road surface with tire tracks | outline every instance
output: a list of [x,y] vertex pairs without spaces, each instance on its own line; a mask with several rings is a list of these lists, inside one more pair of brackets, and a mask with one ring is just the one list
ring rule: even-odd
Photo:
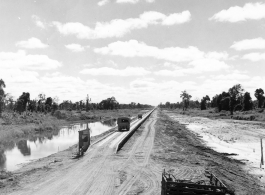
[[[56,170],[47,177],[41,178],[33,183],[27,184],[21,189],[10,194],[13,195],[26,195],[30,194],[47,195],[59,195],[74,194],[78,195],[83,194],[97,194],[101,195],[108,194],[126,194],[134,186],[136,182],[141,182],[144,186],[142,190],[147,194],[159,194],[160,188],[160,183],[157,178],[160,177],[159,171],[152,171],[155,167],[153,165],[151,170],[149,160],[154,141],[155,132],[154,125],[156,121],[156,110],[146,122],[142,125],[144,128],[143,132],[139,138],[134,143],[126,158],[120,158],[119,153],[115,155],[115,150],[118,143],[126,136],[128,132],[116,132],[90,147],[83,157],[74,163],[70,165]],[[127,176],[124,182],[119,182],[119,173],[126,172]],[[131,129],[136,126],[138,121],[136,121],[131,124]]]

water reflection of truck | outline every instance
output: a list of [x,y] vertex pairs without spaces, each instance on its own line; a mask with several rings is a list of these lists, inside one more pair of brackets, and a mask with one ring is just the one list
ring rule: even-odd
[[120,119],[119,117],[117,121],[118,127],[118,131],[122,131],[124,129],[128,130],[129,132],[130,128],[130,118],[126,117],[120,117]]

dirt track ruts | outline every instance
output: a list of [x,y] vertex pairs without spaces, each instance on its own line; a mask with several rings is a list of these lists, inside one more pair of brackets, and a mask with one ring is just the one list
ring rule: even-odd
[[[152,148],[154,137],[154,127],[155,119],[153,118],[147,120],[143,126],[145,125],[145,132],[134,145],[127,159],[119,159],[119,154],[115,154],[115,145],[125,132],[116,132],[106,141],[102,140],[103,144],[99,142],[91,147],[86,153],[84,157],[71,163],[67,166],[57,169],[40,178],[35,182],[27,184],[10,194],[15,195],[20,195],[37,194],[41,195],[80,194],[97,194],[101,195],[106,194],[126,194],[135,183],[138,178],[141,180],[147,181],[148,188],[147,189],[150,193],[154,188],[155,182],[147,175],[152,173],[147,172],[142,168],[147,166]],[[132,169],[132,178],[130,178],[120,186],[117,184],[118,172],[122,170],[127,172]],[[142,149],[144,149],[143,161],[139,163],[134,154]],[[160,185],[155,185],[157,188]]]

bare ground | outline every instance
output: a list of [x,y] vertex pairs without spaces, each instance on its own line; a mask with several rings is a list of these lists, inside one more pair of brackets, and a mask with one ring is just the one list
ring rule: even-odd
[[228,154],[219,153],[205,146],[201,140],[193,133],[164,113],[157,110],[151,116],[135,133],[118,154],[115,154],[115,142],[122,132],[116,132],[106,141],[100,142],[92,146],[81,159],[71,159],[72,149],[61,152],[28,164],[7,178],[10,184],[0,189],[0,194],[109,194],[126,194],[130,195],[137,194],[160,194],[161,172],[165,169],[180,179],[190,179],[194,181],[205,180],[204,171],[208,170],[216,174],[227,186],[238,194],[254,195],[265,194],[264,188],[257,178],[245,172],[243,168],[244,164],[243,162],[229,158]]

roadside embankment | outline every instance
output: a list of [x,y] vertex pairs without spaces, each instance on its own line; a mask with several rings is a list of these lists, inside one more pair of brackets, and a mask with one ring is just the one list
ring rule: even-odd
[[245,162],[236,159],[230,158],[230,154],[218,152],[207,146],[202,139],[193,132],[189,130],[182,124],[170,117],[164,112],[158,112],[158,119],[155,128],[156,128],[156,132],[154,148],[152,155],[152,159],[158,164],[174,175],[179,179],[189,179],[195,182],[198,181],[203,180],[207,182],[207,179],[204,175],[205,169],[213,173],[231,190],[235,191],[235,194],[246,195],[261,195],[265,194],[265,189],[259,178],[248,173],[244,168]]

